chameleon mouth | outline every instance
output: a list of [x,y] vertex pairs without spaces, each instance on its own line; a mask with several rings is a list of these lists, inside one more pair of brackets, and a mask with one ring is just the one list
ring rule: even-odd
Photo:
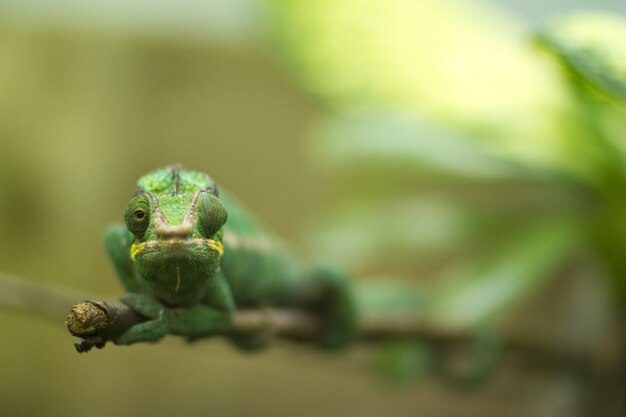
[[182,248],[191,246],[195,244],[198,245],[206,244],[211,250],[216,250],[221,258],[224,252],[222,243],[223,242],[211,239],[206,239],[197,238],[193,239],[169,239],[165,241],[154,240],[138,243],[132,243],[130,250],[130,256],[133,261],[135,261],[137,255],[144,251],[147,248],[154,248],[167,246],[173,248],[177,247]]

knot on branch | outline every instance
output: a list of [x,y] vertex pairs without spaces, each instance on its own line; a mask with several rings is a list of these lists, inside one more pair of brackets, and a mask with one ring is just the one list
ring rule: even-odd
[[105,329],[110,325],[106,310],[91,301],[87,301],[74,305],[71,309],[66,319],[65,323],[70,333],[75,336],[92,336]]

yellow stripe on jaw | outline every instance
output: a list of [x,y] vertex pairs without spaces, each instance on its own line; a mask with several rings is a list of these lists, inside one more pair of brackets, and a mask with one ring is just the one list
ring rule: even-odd
[[207,244],[212,248],[218,251],[219,256],[222,256],[224,252],[222,243],[223,242],[210,239],[207,239]]
[[[135,261],[136,255],[145,249],[146,241],[138,244],[132,243],[130,250],[130,256],[132,261]],[[224,251],[222,242],[211,239],[207,239],[206,242],[208,246],[217,251],[220,257],[223,255]]]
[[145,246],[145,242],[144,242],[137,244],[133,243],[131,246],[130,253],[131,260],[134,261],[137,254],[143,250]]

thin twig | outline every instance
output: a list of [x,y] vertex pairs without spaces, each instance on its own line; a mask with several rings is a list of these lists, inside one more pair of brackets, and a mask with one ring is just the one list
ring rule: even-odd
[[0,306],[18,311],[36,314],[41,317],[57,321],[62,320],[67,314],[68,309],[78,300],[89,298],[87,294],[83,292],[62,287],[45,282],[41,282],[10,276],[6,274],[0,273]]

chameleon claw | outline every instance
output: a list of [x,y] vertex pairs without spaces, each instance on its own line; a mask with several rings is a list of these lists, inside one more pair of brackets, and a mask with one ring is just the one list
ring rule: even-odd
[[88,352],[94,347],[99,349],[103,348],[106,344],[106,340],[99,336],[92,336],[94,337],[80,338],[79,342],[75,343],[74,346],[77,352],[81,353]]

